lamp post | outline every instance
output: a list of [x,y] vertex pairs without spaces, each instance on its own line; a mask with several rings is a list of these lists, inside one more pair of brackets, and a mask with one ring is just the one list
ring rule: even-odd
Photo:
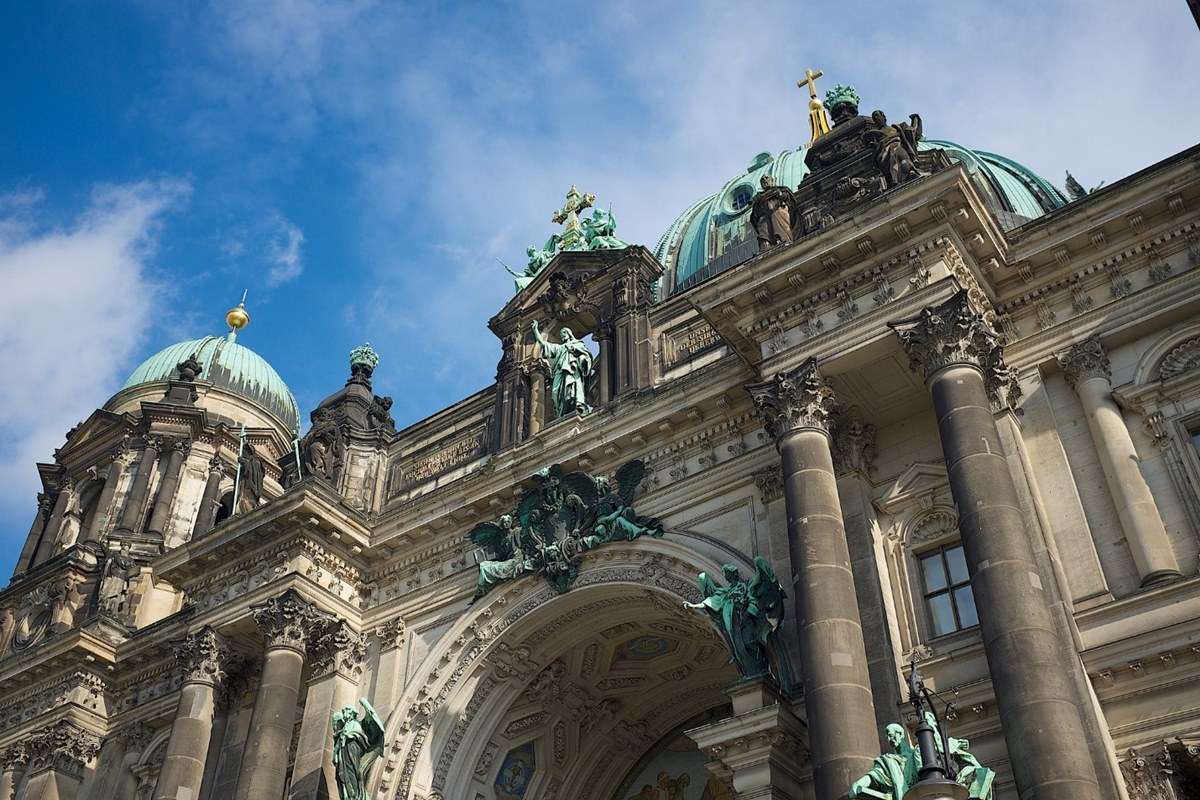
[[[918,772],[918,781],[904,796],[903,800],[968,800],[969,790],[954,780],[957,771],[953,762],[949,757],[950,747],[944,723],[939,719],[930,693],[917,669],[915,658],[910,666],[909,685],[909,700],[918,718],[918,725],[915,732],[922,765]],[[941,746],[937,747],[939,737]]]

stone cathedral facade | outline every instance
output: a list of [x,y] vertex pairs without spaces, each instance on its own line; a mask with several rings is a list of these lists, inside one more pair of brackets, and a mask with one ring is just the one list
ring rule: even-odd
[[[814,114],[813,141],[793,151],[755,156],[745,171],[684,211],[654,248],[617,241],[610,216],[579,219],[591,196],[573,191],[560,215],[565,228],[532,257],[518,293],[476,335],[496,339],[497,379],[471,396],[400,431],[371,383],[379,358],[361,347],[297,440],[301,413],[281,376],[247,346],[246,309],[229,312],[230,332],[163,348],[37,466],[44,487],[16,571],[0,596],[0,800],[264,800],[337,798],[330,715],[366,697],[383,722],[384,742],[364,790],[371,800],[834,800],[871,767],[891,721],[913,727],[906,680],[915,665],[939,699],[947,727],[996,773],[995,798],[1176,800],[1200,794],[1200,146],[1096,190],[1063,192],[1011,159],[924,136],[919,125],[859,114],[854,91],[840,86]],[[611,476],[631,460],[644,464],[632,501],[657,535],[600,537],[577,551],[558,547],[559,574],[518,558],[480,591],[480,562],[500,563],[468,536],[481,523],[520,516],[529,488],[559,472]],[[742,681],[721,632],[697,610],[699,572],[721,582],[725,563],[751,575],[762,556],[788,593],[784,621],[774,636],[777,677]],[[554,370],[530,323],[560,347],[567,327],[588,351],[576,385]],[[561,409],[562,387],[582,386],[577,406]],[[404,370],[399,355],[386,353],[379,370]]]

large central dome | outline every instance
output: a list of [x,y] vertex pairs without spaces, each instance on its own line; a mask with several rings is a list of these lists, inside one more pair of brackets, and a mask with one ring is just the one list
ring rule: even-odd
[[[654,254],[665,267],[669,282],[664,285],[670,291],[681,291],[708,277],[745,260],[757,253],[757,245],[750,223],[751,204],[763,174],[770,174],[779,185],[795,188],[809,172],[805,163],[806,148],[786,150],[775,156],[765,152],[755,156],[744,172],[727,181],[719,191],[692,204],[676,219],[659,240]],[[925,140],[918,143],[921,150],[944,149],[951,160],[964,166],[1004,227],[1010,229],[1066,204],[1068,200],[1057,188],[1027,168],[1011,159],[940,140]]]
[[140,385],[167,381],[176,376],[177,365],[194,355],[203,367],[199,380],[211,383],[253,402],[270,412],[282,422],[285,429],[292,432],[298,431],[300,417],[297,403],[288,387],[273,367],[254,351],[236,342],[233,334],[226,336],[207,336],[170,345],[147,359],[133,371],[122,387],[122,391]]

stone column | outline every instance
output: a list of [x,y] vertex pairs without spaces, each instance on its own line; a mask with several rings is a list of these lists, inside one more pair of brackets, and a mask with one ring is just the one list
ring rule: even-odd
[[197,515],[192,532],[192,540],[202,536],[213,528],[216,515],[220,506],[220,484],[225,474],[226,467],[218,455],[214,455],[209,463],[209,472]]
[[746,386],[781,455],[789,545],[794,575],[792,588],[801,643],[801,655],[816,797],[839,798],[857,778],[869,770],[879,748],[864,640],[830,446],[830,415],[836,403],[832,390],[818,372],[815,359],[810,359],[793,371],[778,373],[772,380]]
[[599,347],[599,353],[596,366],[598,377],[596,405],[599,407],[607,404],[613,397],[612,385],[613,380],[612,357],[612,344],[613,336],[609,326],[602,324],[594,335]]
[[[528,436],[532,436],[540,432],[546,421],[545,382],[545,372],[540,366],[534,364],[529,367],[528,378],[529,393],[528,406]],[[523,437],[518,436],[518,441]]]
[[157,495],[146,533],[162,538],[169,523],[170,513],[181,476],[184,461],[190,449],[190,441],[177,441],[172,443],[167,465]]
[[28,745],[23,741],[18,741],[7,747],[0,756],[0,796],[0,800],[15,800],[16,790],[23,776],[30,757]]
[[175,646],[176,657],[183,670],[183,682],[180,692],[180,698],[157,785],[153,796],[155,800],[195,800],[200,792],[213,728],[216,694],[224,680],[233,655],[223,637],[207,626],[189,635]]
[[101,744],[98,737],[70,720],[62,719],[33,734],[27,742],[30,754],[29,774],[21,800],[40,800],[47,798],[59,800],[86,800],[80,796],[79,789],[87,767],[99,752]]
[[311,648],[311,671],[289,794],[289,800],[336,800],[338,795],[332,761],[332,739],[330,727],[333,713],[344,707],[357,707],[357,691],[362,677],[366,651],[366,637],[351,629],[344,621],[340,621],[317,640]]
[[965,290],[912,319],[892,323],[913,365],[922,372],[930,389],[952,493],[959,512],[959,526],[992,682],[1017,787],[1023,800],[1062,800],[1101,796],[1069,676],[1074,665],[1053,624],[1051,605],[1036,564],[1032,543],[993,416],[992,403],[1014,403],[1020,397],[1014,373],[1005,365],[998,335],[970,302]]
[[284,790],[307,645],[312,635],[319,632],[327,623],[327,619],[293,589],[289,589],[281,595],[253,608],[253,615],[266,640],[262,671],[234,798],[238,800],[281,800]]
[[1163,522],[1142,472],[1132,438],[1112,394],[1110,364],[1099,339],[1093,335],[1057,357],[1067,380],[1075,389],[1083,406],[1089,428],[1124,534],[1140,576],[1142,586],[1150,586],[1180,578],[1181,573]]
[[37,511],[14,572],[14,579],[30,569],[34,564],[34,559],[42,537],[46,529],[52,508],[52,504],[46,494],[38,492],[37,501]]
[[64,478],[61,484],[49,519],[42,533],[41,537],[30,566],[38,564],[52,557],[55,553],[55,546],[69,506],[72,501],[74,493],[74,484],[69,478]]
[[101,542],[105,526],[110,518],[115,495],[125,464],[124,451],[120,450],[115,455],[106,472],[104,482],[89,527],[81,536],[82,542]]
[[116,531],[120,533],[131,534],[136,530],[140,522],[153,473],[156,468],[161,441],[156,437],[146,436],[145,446],[123,509]]

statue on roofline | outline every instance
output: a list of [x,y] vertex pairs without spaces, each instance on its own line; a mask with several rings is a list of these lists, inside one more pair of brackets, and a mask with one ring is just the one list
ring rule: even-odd
[[619,249],[626,248],[629,244],[615,236],[616,223],[611,211],[599,208],[594,208],[590,217],[582,221],[582,225],[586,244],[588,250]]
[[541,346],[543,362],[550,372],[552,383],[552,396],[555,407],[555,416],[558,418],[575,411],[585,415],[592,410],[587,401],[587,387],[594,368],[594,357],[584,342],[574,336],[569,327],[560,328],[560,343],[549,342],[540,331],[539,324],[535,319],[530,325],[535,341]]
[[332,761],[340,800],[367,800],[368,773],[376,758],[383,756],[384,725],[369,702],[365,698],[359,700],[364,712],[360,720],[357,710],[349,705],[335,712],[332,717],[333,743]]
[[754,196],[751,214],[751,225],[755,229],[760,253],[783,244],[790,244],[793,240],[793,226],[796,215],[796,201],[793,193],[789,188],[777,185],[775,179],[769,174],[763,174],[760,180],[761,191]]
[[910,114],[910,123],[889,124],[883,110],[875,110],[870,116],[876,127],[863,133],[863,141],[876,149],[875,161],[887,184],[888,189],[925,174],[916,167],[918,143],[923,137],[922,121],[918,114]]
[[[748,580],[743,579],[736,565],[726,563],[723,568],[726,585],[719,588],[705,572],[698,575],[698,586],[705,599],[697,603],[684,603],[685,607],[705,611],[719,629],[729,648],[734,662],[743,678],[755,678],[771,674],[774,636],[785,615],[784,602],[786,595],[769,564],[761,555],[754,558],[755,574]],[[786,684],[785,675],[776,674],[780,684]]]

